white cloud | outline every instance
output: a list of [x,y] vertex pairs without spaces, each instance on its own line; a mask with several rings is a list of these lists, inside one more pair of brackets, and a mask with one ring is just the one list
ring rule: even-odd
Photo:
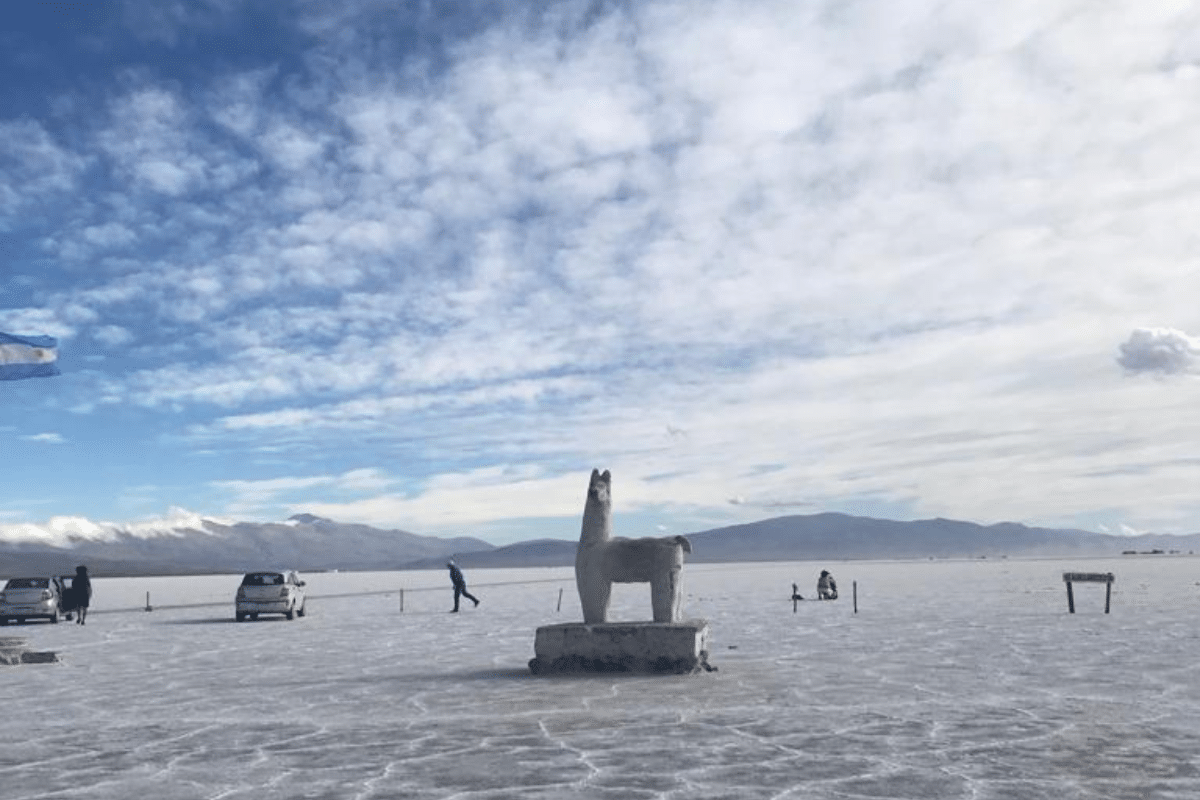
[[92,334],[101,344],[111,348],[127,344],[133,339],[133,334],[123,327],[116,325],[105,325],[96,329]]
[[316,491],[328,495],[355,495],[386,490],[394,485],[395,481],[376,468],[362,468],[331,475],[295,476],[256,480],[219,480],[211,482],[211,486],[232,496],[226,507],[227,514],[256,516],[288,504],[309,507],[308,501],[298,497],[307,497]]
[[580,489],[576,475],[543,476],[538,469],[495,466],[466,472],[440,475],[428,482],[419,494],[410,496],[390,494],[343,502],[304,502],[293,507],[333,519],[423,531],[451,531],[465,526],[498,519],[567,517],[576,515],[581,511],[580,499],[586,491],[586,484]]
[[90,226],[82,231],[82,237],[92,244],[107,248],[116,247],[130,244],[136,240],[136,234],[125,225],[115,222]]
[[39,122],[28,119],[15,120],[0,120],[0,231],[7,227],[6,221],[30,204],[50,195],[74,189],[87,163],[86,158],[59,144]]
[[1120,345],[1120,354],[1116,360],[1127,371],[1133,373],[1149,372],[1163,374],[1176,374],[1193,372],[1200,353],[1200,340],[1181,331],[1168,328],[1140,328],[1133,331],[1128,340]]
[[26,441],[36,442],[48,444],[62,444],[66,443],[66,439],[61,434],[54,432],[41,433],[22,436],[20,438]]
[[231,524],[236,520],[208,515],[201,515],[183,508],[172,507],[163,515],[118,523],[105,521],[97,522],[78,516],[57,516],[40,523],[0,523],[0,542],[29,542],[37,545],[71,549],[79,540],[100,541],[112,541],[123,535],[130,535],[141,538],[150,538],[164,536],[178,536],[181,529],[206,530],[205,521],[212,521],[221,524]]
[[374,397],[333,404],[279,409],[260,413],[225,416],[217,420],[214,425],[198,428],[192,432],[200,436],[210,436],[225,431],[251,432],[257,430],[270,431],[273,436],[279,435],[279,429],[343,431],[385,431],[395,427],[395,420],[424,412],[442,411],[454,414],[473,409],[477,412],[502,404],[516,417],[522,408],[535,414],[541,402],[553,398],[559,401],[590,398],[600,386],[590,381],[569,377],[537,380],[510,381],[482,386],[468,391],[442,392],[413,392],[391,397]]
[[58,319],[53,310],[42,308],[16,308],[0,310],[0,330],[15,334],[48,335],[62,339],[73,335],[74,328]]
[[264,153],[289,172],[298,172],[309,167],[310,163],[321,154],[327,143],[321,135],[314,136],[309,132],[298,128],[285,122],[280,121],[276,123],[258,139]]
[[145,40],[171,46],[177,44],[180,38],[203,28],[218,28],[222,23],[227,22],[232,14],[242,4],[237,0],[154,0],[127,0],[119,4],[119,12],[126,27],[136,36]]
[[74,539],[81,538],[102,540],[111,535],[104,526],[82,517],[61,516],[52,518],[43,524],[37,525],[28,523],[0,524],[0,540],[8,542],[30,542],[35,544],[61,548],[70,547]]
[[201,190],[226,191],[256,172],[256,164],[231,149],[220,145],[200,130],[197,124],[199,110],[175,92],[159,86],[145,84],[116,99],[111,108],[111,126],[98,135],[98,144],[113,161],[132,186],[170,197]]

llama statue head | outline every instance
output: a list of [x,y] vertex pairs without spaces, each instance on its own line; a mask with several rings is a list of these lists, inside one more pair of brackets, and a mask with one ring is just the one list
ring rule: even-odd
[[602,473],[597,469],[593,469],[590,479],[581,530],[581,544],[586,545],[610,540],[612,535],[611,520],[611,475],[607,469]]

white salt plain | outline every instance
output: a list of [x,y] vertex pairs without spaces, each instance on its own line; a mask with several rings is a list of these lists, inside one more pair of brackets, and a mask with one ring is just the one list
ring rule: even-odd
[[[441,572],[309,574],[309,616],[295,621],[232,622],[236,577],[97,580],[89,624],[9,626],[3,634],[26,636],[32,649],[57,651],[62,663],[0,668],[0,798],[465,798],[1013,798],[1200,798],[1200,560],[1185,555],[1112,559],[694,565],[686,569],[688,615],[711,620],[714,673],[685,676],[533,677],[527,671],[536,626],[581,618],[570,570],[473,570],[466,575],[483,604],[452,616],[447,577]],[[1115,572],[1112,613],[1105,616],[1103,585],[1076,585],[1077,614],[1068,615],[1062,571]],[[808,597],[823,566],[836,574],[843,599],[832,603],[802,602],[795,614],[787,597],[794,581]],[[648,588],[628,586],[614,597],[614,618],[648,618]],[[860,612],[854,615],[849,595],[857,580]],[[142,612],[147,590],[156,610]]]

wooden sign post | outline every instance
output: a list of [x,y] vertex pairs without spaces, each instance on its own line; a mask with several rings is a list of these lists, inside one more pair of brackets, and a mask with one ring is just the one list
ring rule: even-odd
[[1067,572],[1063,574],[1063,579],[1066,585],[1069,613],[1075,614],[1073,587],[1073,582],[1102,582],[1106,584],[1106,591],[1105,614],[1110,613],[1111,597],[1111,586],[1115,579],[1114,573],[1081,573]]

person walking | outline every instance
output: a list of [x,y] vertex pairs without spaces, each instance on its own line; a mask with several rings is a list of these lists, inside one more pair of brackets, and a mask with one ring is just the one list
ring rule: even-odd
[[838,596],[836,582],[831,574],[827,571],[823,570],[820,575],[817,586],[818,600],[836,600]]
[[480,601],[468,592],[465,580],[461,571],[454,561],[450,560],[447,564],[454,590],[454,607],[451,613],[455,613],[459,612],[460,596],[464,596],[473,601],[474,605],[478,606]]
[[81,566],[76,567],[76,573],[70,590],[76,614],[76,622],[82,626],[85,622],[92,592],[91,585],[86,566]]

